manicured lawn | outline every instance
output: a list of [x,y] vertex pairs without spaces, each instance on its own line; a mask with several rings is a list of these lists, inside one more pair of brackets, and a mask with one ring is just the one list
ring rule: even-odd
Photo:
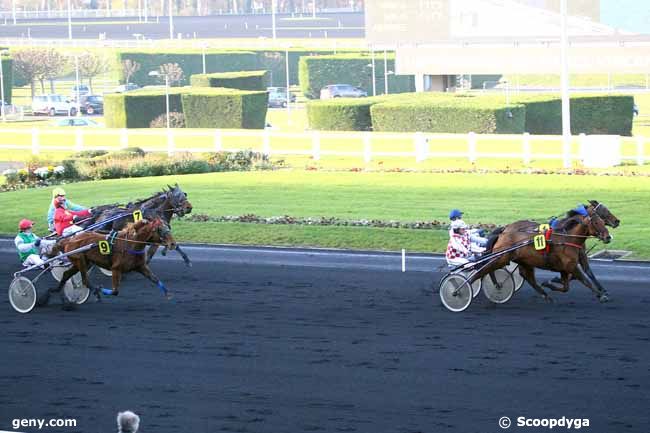
[[[597,199],[606,204],[623,222],[614,232],[615,240],[608,248],[633,250],[636,257],[650,258],[650,247],[646,241],[650,236],[650,229],[646,222],[650,209],[650,177],[567,176],[555,175],[504,175],[396,173],[328,173],[296,171],[230,173],[117,180],[72,184],[65,187],[72,201],[89,205],[127,201],[154,193],[168,183],[178,182],[189,195],[197,214],[218,215],[241,215],[251,213],[266,217],[286,215],[308,217],[330,216],[345,219],[374,219],[408,221],[445,220],[450,208],[459,207],[465,211],[467,222],[504,224],[521,219],[532,219],[543,221],[589,199]],[[183,241],[249,244],[300,245],[388,250],[443,251],[447,235],[444,230],[376,229],[361,228],[260,225],[237,223],[196,223],[181,220],[174,224],[174,233]],[[40,189],[0,194],[4,205],[0,209],[0,234],[14,234],[17,221],[24,217],[36,219],[42,232],[50,194],[50,190]]]

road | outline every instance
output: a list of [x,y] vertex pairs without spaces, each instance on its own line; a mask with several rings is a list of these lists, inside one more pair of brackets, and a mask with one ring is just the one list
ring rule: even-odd
[[[165,301],[156,288],[137,275],[128,275],[119,297],[82,306],[73,312],[63,312],[56,302],[23,316],[12,311],[4,288],[1,293],[0,429],[11,430],[11,420],[18,418],[77,418],[77,429],[44,429],[43,432],[114,432],[114,415],[128,408],[142,415],[141,433],[242,431],[247,432],[497,432],[499,417],[556,418],[589,419],[588,432],[648,432],[650,391],[650,266],[598,263],[594,268],[610,291],[614,302],[600,305],[586,288],[576,287],[568,294],[557,294],[555,304],[545,304],[526,285],[508,304],[494,307],[481,297],[462,314],[447,313],[429,287],[441,277],[439,256],[407,256],[407,272],[401,273],[400,255],[224,247],[220,248],[188,248],[195,265],[188,271],[175,254],[154,260],[153,269],[176,295],[173,301]],[[0,286],[7,288],[18,262],[9,242],[0,241]],[[508,431],[549,431],[513,426]]]
[[[203,17],[174,17],[173,22],[175,36],[181,33],[183,38],[272,38],[272,21],[270,15],[216,15]],[[317,20],[293,20],[287,15],[277,14],[276,35],[280,38],[364,38],[364,13],[341,13],[339,14],[320,14]],[[149,23],[138,22],[137,18],[85,19],[73,20],[73,37],[79,39],[97,39],[100,34],[105,34],[106,39],[128,40],[134,38],[136,33],[147,39],[169,39],[169,23],[166,17],[160,17],[157,22],[154,16]],[[19,21],[14,27],[9,19],[6,25],[0,25],[0,38],[7,37],[62,39],[68,38],[68,25],[66,20]]]

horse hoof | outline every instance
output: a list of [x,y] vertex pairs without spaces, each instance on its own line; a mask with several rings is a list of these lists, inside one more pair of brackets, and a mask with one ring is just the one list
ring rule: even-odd
[[609,297],[606,295],[601,295],[599,298],[600,303],[605,303],[609,302]]

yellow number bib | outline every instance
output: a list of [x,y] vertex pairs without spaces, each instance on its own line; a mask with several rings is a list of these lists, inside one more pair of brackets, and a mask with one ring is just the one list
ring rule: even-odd
[[138,222],[138,221],[142,220],[142,212],[141,210],[137,210],[133,212],[133,216],[134,222]]
[[539,251],[545,249],[547,244],[546,243],[545,235],[541,234],[537,235],[533,238],[534,244],[535,249]]
[[111,247],[108,241],[104,240],[98,242],[98,246],[100,254],[105,255],[109,255],[111,252]]

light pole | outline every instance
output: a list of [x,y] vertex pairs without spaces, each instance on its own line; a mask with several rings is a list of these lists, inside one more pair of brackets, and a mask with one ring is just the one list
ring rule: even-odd
[[148,23],[148,0],[144,0],[144,22],[147,23]]
[[4,84],[4,74],[3,70],[2,59],[3,55],[7,52],[7,50],[4,50],[0,51],[0,89],[1,95],[0,93],[1,105],[0,109],[1,111],[2,121],[6,123],[5,107],[6,101],[5,103]]
[[272,37],[275,42],[276,39],[276,12],[277,0],[272,0],[271,4],[272,24]]
[[315,19],[316,17],[316,0],[314,0],[312,1],[313,9],[313,13],[312,18]]
[[206,74],[206,55],[205,51],[206,51],[205,41],[202,45],[202,68],[203,74]]
[[75,56],[75,64],[76,86],[76,94],[77,92],[76,99],[77,107],[76,111],[76,115],[79,116],[81,115],[80,108],[80,85],[79,64],[79,59],[78,54],[75,53],[74,58]]
[[571,141],[570,99],[569,90],[568,45],[567,22],[567,0],[561,0],[561,63],[562,67],[561,72],[562,115],[563,147],[563,155],[564,153],[563,163],[565,168],[569,168],[571,164],[569,156]]
[[69,0],[67,1],[68,9],[68,36],[69,40],[72,40],[72,25],[71,6],[71,0]]
[[173,40],[174,38],[173,16],[173,0],[168,0],[168,5],[169,5],[168,9],[169,21],[169,25],[170,39]]
[[388,94],[388,78],[389,74],[388,67],[388,61],[387,50],[384,50],[384,94]]
[[372,72],[372,86],[373,96],[376,96],[376,71],[375,60],[374,49],[371,48],[371,63],[367,65],[366,66],[371,68]]
[[166,126],[169,131],[170,126],[169,105],[169,75],[167,74],[162,73],[159,71],[155,70],[149,72],[148,75],[152,77],[155,77],[164,76],[165,78],[166,104]]
[[15,0],[12,0],[12,11],[13,25],[16,25],[16,11]]
[[289,45],[287,45],[285,53],[285,58],[286,80],[286,106],[287,110],[288,124],[291,125],[291,112],[290,105],[291,101],[290,92],[290,83],[289,60]]

